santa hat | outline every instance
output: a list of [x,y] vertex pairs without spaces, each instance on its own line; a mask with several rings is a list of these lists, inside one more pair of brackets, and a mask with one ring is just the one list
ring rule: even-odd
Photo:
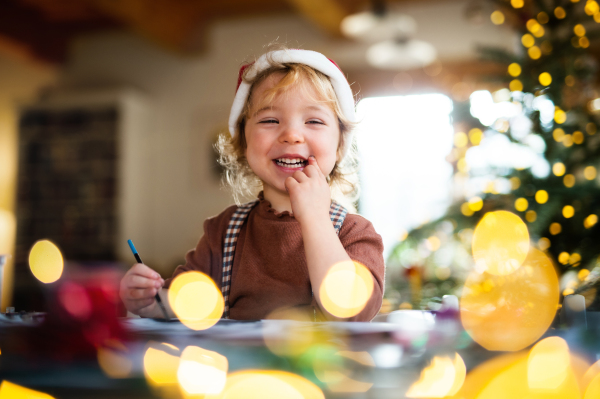
[[[341,70],[334,61],[330,60],[322,54],[314,51],[294,49],[288,50],[279,50],[264,54],[253,63],[241,67],[239,73],[237,90],[230,113],[229,120],[229,132],[233,138],[236,134],[236,126],[238,119],[241,114],[250,92],[251,85],[242,79],[245,69],[250,68],[246,75],[247,79],[251,80],[261,72],[271,67],[270,60],[277,63],[298,63],[307,65],[324,74],[329,77],[340,105],[342,112],[347,120],[351,122],[356,122],[354,98],[349,84]],[[352,142],[352,137],[350,136],[345,139],[345,147],[342,152],[345,156],[349,150]]]

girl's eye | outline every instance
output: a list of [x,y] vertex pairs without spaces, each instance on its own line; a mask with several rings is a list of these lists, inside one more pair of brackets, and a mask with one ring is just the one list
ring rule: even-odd
[[279,122],[275,119],[266,119],[264,120],[259,121],[259,123],[269,124],[271,123],[275,123],[275,124]]
[[310,120],[306,123],[311,124],[320,124],[324,125],[324,122],[323,122],[319,120]]

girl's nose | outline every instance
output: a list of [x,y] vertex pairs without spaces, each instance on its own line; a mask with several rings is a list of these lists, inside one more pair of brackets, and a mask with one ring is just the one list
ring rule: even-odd
[[295,144],[304,142],[304,137],[300,129],[295,126],[287,125],[289,126],[285,126],[280,135],[280,142],[285,143],[291,144]]

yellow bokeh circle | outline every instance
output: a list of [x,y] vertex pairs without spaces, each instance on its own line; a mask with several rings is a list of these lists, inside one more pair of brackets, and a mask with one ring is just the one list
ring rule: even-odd
[[560,177],[564,175],[566,171],[565,165],[561,162],[558,162],[553,165],[552,170],[555,175]]
[[512,77],[516,77],[520,75],[522,70],[519,64],[517,63],[511,63],[508,68],[508,72]]
[[283,398],[296,399],[325,399],[324,393],[319,387],[305,378],[298,375],[283,371],[267,370],[244,370],[231,373],[227,376],[227,380],[224,391],[220,397],[230,399],[279,399]]
[[528,203],[527,199],[520,197],[522,198],[518,198],[515,202],[515,209],[520,212],[526,211],[528,207]]
[[35,243],[31,249],[29,255],[29,263],[30,269],[34,276],[40,281],[44,283],[52,283],[56,281],[61,277],[64,266],[63,256],[57,246],[48,240],[40,240]]
[[536,201],[540,204],[543,204],[547,202],[549,198],[548,192],[545,190],[538,190],[535,195],[535,197]]
[[552,80],[552,79],[551,75],[547,72],[544,72],[539,75],[539,81],[541,85],[547,86],[551,84]]
[[573,217],[575,212],[574,207],[570,205],[567,205],[563,207],[562,213],[565,218],[569,218]]
[[498,25],[504,24],[505,18],[504,14],[500,11],[496,10],[490,15],[490,18],[493,24]]
[[175,314],[185,326],[194,330],[203,330],[211,327],[218,322],[222,315],[224,308],[224,302],[222,294],[211,278],[204,274],[196,271],[179,274],[173,281],[168,292],[168,297],[169,303]]
[[514,92],[517,91],[523,91],[523,85],[521,81],[517,79],[513,79],[509,84],[509,89]]
[[558,278],[552,262],[544,253],[532,247],[522,266],[511,275],[497,276],[487,273],[472,272],[465,282],[460,307],[461,320],[464,328],[475,341],[488,350],[515,351],[525,348],[535,342],[548,328],[554,319],[559,299],[559,291]]
[[527,227],[521,218],[508,211],[487,212],[474,230],[472,245],[473,256],[478,269],[494,275],[509,275],[519,268],[527,256],[529,249],[529,233]]
[[363,309],[370,298],[374,288],[373,278],[371,272],[363,265],[358,262],[352,261],[345,261],[336,264],[331,267],[323,281],[319,291],[322,305],[328,312],[337,317],[344,318],[355,316]]

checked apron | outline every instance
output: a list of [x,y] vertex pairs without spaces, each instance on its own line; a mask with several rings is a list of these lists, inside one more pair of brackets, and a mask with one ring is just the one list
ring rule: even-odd
[[[250,202],[240,205],[234,213],[231,218],[227,228],[223,248],[222,273],[222,286],[221,288],[224,300],[224,310],[222,318],[229,319],[229,296],[231,284],[231,278],[233,261],[235,253],[237,240],[242,227],[248,215],[254,206],[258,204],[260,200],[255,200]],[[342,226],[347,213],[346,209],[336,202],[332,201],[329,212],[331,220],[338,235]]]

